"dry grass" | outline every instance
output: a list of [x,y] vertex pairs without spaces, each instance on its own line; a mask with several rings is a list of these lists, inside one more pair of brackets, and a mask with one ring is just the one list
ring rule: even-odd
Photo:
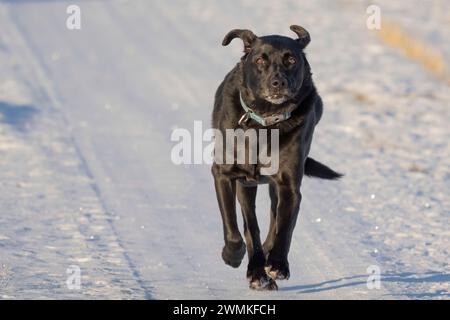
[[383,42],[399,50],[407,57],[419,63],[430,72],[450,85],[450,76],[449,71],[446,66],[442,54],[437,50],[433,48],[429,45],[423,42],[409,34],[396,24],[392,22],[388,22],[384,21],[381,29],[377,33]]

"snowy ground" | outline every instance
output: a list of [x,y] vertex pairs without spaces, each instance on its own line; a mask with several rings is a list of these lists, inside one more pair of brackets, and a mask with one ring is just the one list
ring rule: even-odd
[[[297,1],[267,2],[244,0],[239,4],[229,1],[87,1],[5,0],[0,3],[0,298],[163,299],[175,298],[248,299],[450,299],[450,229],[450,145],[450,94],[448,84],[420,64],[386,43],[366,26],[366,7],[373,2],[381,7],[382,17],[394,22],[415,38],[441,53],[446,66],[450,66],[450,5],[448,1]],[[305,25],[313,37],[307,50],[317,86],[325,103],[325,116],[317,129],[312,151],[313,157],[347,174],[341,182],[304,181],[301,213],[290,252],[291,280],[279,283],[279,292],[251,292],[246,288],[245,263],[236,271],[221,262],[222,230],[208,165],[176,166],[170,162],[171,130],[177,126],[192,130],[194,119],[209,122],[215,88],[240,57],[239,41],[224,49],[220,44],[224,34],[234,27],[249,27],[257,34],[290,34],[289,24]],[[82,11],[82,31],[70,31],[65,26],[67,5],[78,4]],[[82,274],[81,290],[68,290],[66,269],[71,265],[80,266]],[[267,229],[268,193],[263,186],[259,194],[257,207],[263,231]],[[381,289],[367,289],[367,267],[377,265],[382,271]]]

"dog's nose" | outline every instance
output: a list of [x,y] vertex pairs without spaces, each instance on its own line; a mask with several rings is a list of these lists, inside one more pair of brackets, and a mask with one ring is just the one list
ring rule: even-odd
[[276,76],[273,80],[272,78],[271,84],[273,88],[282,88],[286,87],[287,83],[287,81],[285,79],[277,77]]

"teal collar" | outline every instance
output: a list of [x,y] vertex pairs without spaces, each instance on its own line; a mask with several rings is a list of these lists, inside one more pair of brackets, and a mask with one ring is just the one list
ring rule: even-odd
[[279,114],[274,114],[270,116],[266,117],[264,117],[258,114],[253,110],[249,107],[247,105],[244,101],[241,93],[239,90],[240,103],[245,112],[243,116],[240,119],[238,123],[240,125],[246,122],[250,119],[252,119],[258,123],[263,126],[269,126],[286,120],[290,118],[291,116],[291,112],[286,112]]

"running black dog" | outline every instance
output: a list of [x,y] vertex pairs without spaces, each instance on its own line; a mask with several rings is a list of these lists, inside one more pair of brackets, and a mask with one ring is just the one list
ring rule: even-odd
[[[261,175],[261,169],[265,166],[260,163],[226,164],[215,162],[212,167],[217,197],[223,221],[225,245],[222,252],[222,257],[225,263],[235,268],[239,266],[245,254],[245,245],[238,228],[236,213],[236,195],[241,207],[244,220],[244,231],[249,259],[247,275],[252,289],[277,290],[276,279],[289,279],[288,252],[301,201],[300,186],[304,175],[327,179],[338,179],[341,175],[322,164],[308,157],[315,127],[322,115],[322,102],[313,83],[310,67],[303,51],[310,41],[310,35],[304,28],[294,25],[289,28],[297,34],[297,39],[276,35],[257,37],[252,31],[236,29],[229,32],[221,43],[226,46],[235,38],[240,38],[244,44],[244,54],[239,63],[227,75],[216,92],[213,116],[213,127],[221,132],[225,138],[227,129],[266,129],[270,132],[277,128],[279,135],[279,167],[277,173],[270,175]],[[264,244],[261,244],[259,229],[255,213],[255,200],[258,183],[268,183],[271,201],[270,229]]]

